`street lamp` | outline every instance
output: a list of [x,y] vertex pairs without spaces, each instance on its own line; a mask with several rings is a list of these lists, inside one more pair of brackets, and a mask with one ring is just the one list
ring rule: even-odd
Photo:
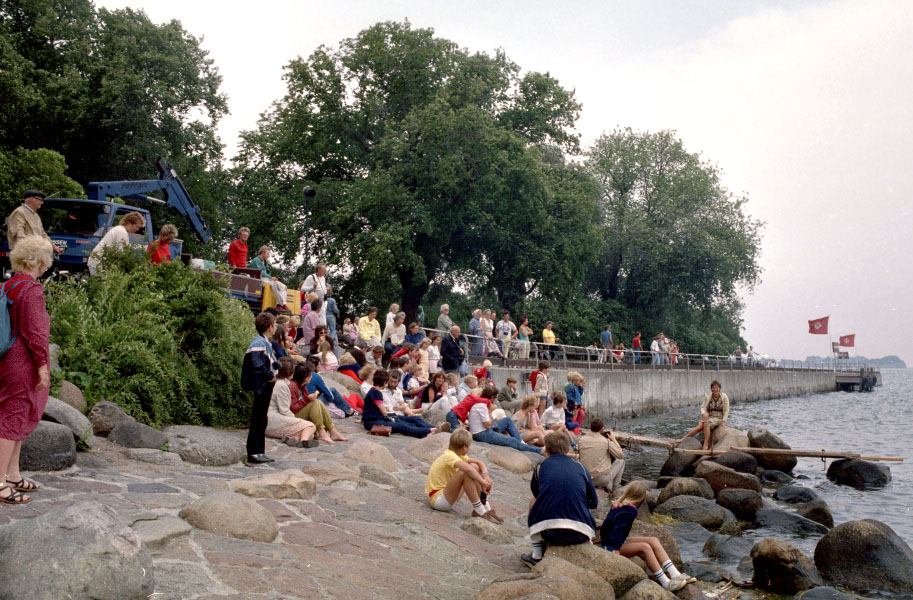
[[316,191],[309,186],[305,186],[303,190],[305,205],[305,271],[307,270],[309,263],[309,200],[316,195]]

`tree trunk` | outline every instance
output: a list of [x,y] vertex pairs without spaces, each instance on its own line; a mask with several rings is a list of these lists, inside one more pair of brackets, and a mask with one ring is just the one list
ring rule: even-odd
[[[406,324],[416,321],[419,307],[430,286],[427,281],[417,285],[412,283],[412,274],[400,272],[398,274],[403,293],[401,310],[406,313]],[[433,324],[428,320],[433,317],[435,320],[437,315],[430,315],[426,310],[425,317],[426,322],[424,326],[436,326],[436,320]]]

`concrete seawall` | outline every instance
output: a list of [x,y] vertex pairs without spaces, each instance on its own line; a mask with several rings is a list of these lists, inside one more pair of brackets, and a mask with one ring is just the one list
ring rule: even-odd
[[[634,371],[573,369],[581,373],[587,380],[585,399],[589,417],[625,417],[661,412],[680,407],[699,406],[708,390],[710,382],[716,378],[733,403],[770,399],[833,391],[836,387],[835,373],[828,371],[812,371],[771,369],[722,371],[651,370],[647,369]],[[531,392],[528,376],[532,369],[494,367],[492,373],[496,384],[501,388],[509,375],[515,377],[520,383],[519,391],[521,396]],[[552,367],[551,371],[552,389],[562,389],[566,383],[567,371]]]

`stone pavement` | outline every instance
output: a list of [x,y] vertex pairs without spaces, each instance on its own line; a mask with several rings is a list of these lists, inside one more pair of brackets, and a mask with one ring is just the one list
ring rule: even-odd
[[[201,466],[184,462],[174,453],[159,452],[162,465],[149,463],[150,457],[119,446],[99,437],[89,438],[90,452],[80,453],[76,466],[64,471],[31,475],[44,486],[26,506],[0,506],[0,527],[20,519],[29,519],[69,503],[88,501],[110,506],[137,534],[154,559],[155,600],[179,599],[340,598],[417,598],[466,599],[500,576],[526,572],[517,555],[528,550],[525,521],[531,473],[515,474],[485,459],[491,446],[476,443],[469,454],[487,462],[495,485],[491,503],[506,521],[496,532],[470,518],[470,505],[463,500],[452,515],[432,511],[423,490],[429,463],[416,457],[440,454],[432,445],[443,448],[449,435],[440,434],[415,449],[415,439],[401,436],[382,438],[368,436],[360,425],[348,420],[336,424],[351,441],[309,449],[294,449],[268,439],[267,452],[277,462],[253,468],[240,464],[224,467]],[[276,518],[280,531],[273,542],[258,542],[217,535],[192,527],[177,515],[181,509],[210,492],[231,491],[230,481],[256,475],[302,468],[316,480],[316,493],[308,499],[253,498]],[[375,442],[389,449],[398,465],[365,463],[343,455],[360,440]],[[246,431],[223,431],[222,435],[243,439]]]

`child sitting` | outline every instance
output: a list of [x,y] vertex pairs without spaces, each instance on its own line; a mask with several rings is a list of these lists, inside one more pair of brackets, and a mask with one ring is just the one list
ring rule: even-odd
[[552,405],[544,411],[541,417],[541,423],[544,428],[551,431],[561,431],[568,434],[568,429],[565,423],[565,408],[567,401],[563,392],[559,391],[552,392]]
[[522,555],[521,560],[531,568],[542,560],[545,544],[564,546],[588,543],[595,534],[596,525],[590,510],[598,507],[598,497],[589,474],[585,468],[568,455],[570,448],[570,440],[566,432],[557,431],[547,434],[545,444],[545,460],[535,469],[530,486],[534,499],[531,504],[528,519],[529,531],[533,546],[532,553]]
[[639,507],[646,498],[646,487],[642,481],[634,481],[627,486],[619,499],[614,503],[601,527],[600,536],[600,545],[605,549],[629,557],[639,556],[645,560],[652,576],[664,589],[673,592],[680,590],[689,583],[695,583],[696,579],[686,574],[680,573],[669,558],[658,539],[654,537],[628,537]]
[[465,494],[473,506],[472,515],[500,524],[504,521],[494,511],[488,501],[492,486],[492,482],[485,464],[478,460],[466,456],[473,439],[468,431],[459,429],[451,434],[448,449],[433,462],[429,470],[425,491],[429,496],[431,507],[439,511],[451,511],[455,503]]
[[539,399],[538,394],[529,394],[523,398],[521,407],[512,418],[524,442],[541,447],[545,445],[546,430],[541,426],[537,410]]
[[338,360],[335,354],[332,350],[332,346],[330,342],[325,340],[318,345],[318,351],[320,359],[319,370],[320,373],[336,371],[338,367]]

